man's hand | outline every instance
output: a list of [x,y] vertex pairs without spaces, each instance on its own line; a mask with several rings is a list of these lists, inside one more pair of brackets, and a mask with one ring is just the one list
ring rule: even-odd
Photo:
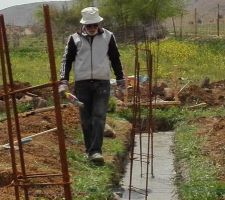
[[60,95],[64,97],[66,92],[70,91],[69,90],[69,82],[66,80],[61,80],[59,84],[58,91]]
[[118,98],[123,101],[124,101],[125,96],[126,92],[126,88],[125,79],[120,79],[122,80],[116,80],[117,86],[116,94],[117,98]]

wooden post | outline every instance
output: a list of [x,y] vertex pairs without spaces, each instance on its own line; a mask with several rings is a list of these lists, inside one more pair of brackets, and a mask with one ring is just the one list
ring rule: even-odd
[[183,11],[181,14],[181,18],[180,21],[181,19],[180,24],[180,36],[181,40],[183,37]]
[[196,38],[197,36],[197,9],[195,8],[194,20],[195,30],[195,34],[194,32]]
[[176,32],[176,28],[174,18],[172,16],[172,21],[174,33],[175,39],[177,35]]
[[218,8],[217,21],[217,36],[221,35],[220,34],[220,6],[218,3]]

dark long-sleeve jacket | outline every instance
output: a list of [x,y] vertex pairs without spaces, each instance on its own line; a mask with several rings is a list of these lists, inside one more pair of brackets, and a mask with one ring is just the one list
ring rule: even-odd
[[63,58],[60,72],[61,80],[69,80],[69,74],[72,67],[72,63],[74,63],[74,69],[75,81],[84,80],[94,79],[99,80],[109,80],[111,72],[111,66],[113,70],[117,80],[120,80],[124,78],[122,67],[120,59],[120,56],[113,33],[106,29],[102,28],[98,30],[98,34],[93,37],[89,36],[83,32],[81,33],[76,33],[70,36],[65,50]]

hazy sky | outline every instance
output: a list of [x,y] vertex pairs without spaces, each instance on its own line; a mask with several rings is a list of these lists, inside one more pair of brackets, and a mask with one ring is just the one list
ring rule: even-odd
[[57,1],[69,1],[67,0],[0,0],[0,10],[13,6],[18,5],[31,3],[38,2],[42,2]]

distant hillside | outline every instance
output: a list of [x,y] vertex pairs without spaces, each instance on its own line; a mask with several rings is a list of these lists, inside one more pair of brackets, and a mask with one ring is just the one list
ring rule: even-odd
[[225,17],[225,0],[191,0],[188,6],[187,5],[187,10],[188,14],[186,16],[186,20],[184,18],[184,21],[192,21],[194,20],[194,16],[195,10],[196,8],[197,14],[197,20],[199,20],[205,23],[214,22],[214,24],[216,20],[218,15],[218,4],[219,6],[219,13],[221,17],[221,19],[224,19]]
[[187,8],[187,9],[190,13],[194,13],[195,7],[197,10],[197,11],[199,18],[212,19],[213,19],[217,18],[218,10],[218,4],[220,8],[220,10],[219,11],[222,17],[223,16],[224,18],[225,14],[225,0],[192,0],[190,4]]
[[[6,23],[7,24],[9,24],[21,26],[31,25],[35,23],[34,13],[38,6],[42,5],[44,3],[35,3],[31,4],[27,4],[18,6],[11,7],[6,9],[0,10],[0,13],[4,15]],[[203,17],[207,16],[207,18],[213,18],[217,16],[217,5],[220,4],[220,12],[222,16],[225,16],[225,0],[190,0],[190,2],[188,6],[187,5],[187,10],[192,16],[194,12],[195,7],[196,8],[198,13],[199,13],[200,18]],[[69,7],[71,4],[71,2],[57,1],[53,2],[55,1],[47,3],[50,5],[54,5],[60,8],[64,5],[67,4]]]
[[[31,25],[35,23],[35,19],[34,14],[38,7],[44,4],[42,3],[34,3],[30,4],[27,4],[15,6],[1,10],[0,9],[0,14],[2,14],[4,15],[5,23],[7,24],[19,26],[24,26]],[[57,1],[52,1],[47,4],[49,5],[53,5],[60,8],[64,5],[71,5],[71,2]]]
[[194,10],[195,8],[201,12],[213,12],[217,10],[217,7],[219,3],[222,9],[222,6],[224,10],[225,4],[225,0],[191,0],[188,7],[188,10]]

